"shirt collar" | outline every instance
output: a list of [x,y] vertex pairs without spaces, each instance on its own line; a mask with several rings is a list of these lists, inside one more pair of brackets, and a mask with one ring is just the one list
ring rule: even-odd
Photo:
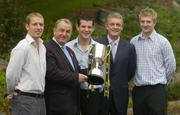
[[55,38],[56,37],[51,38],[58,44],[60,48],[62,48],[66,46],[64,45],[60,45]]
[[109,43],[113,43],[111,42],[118,44],[120,39],[120,37],[117,37],[119,38],[114,41],[111,39],[109,35],[107,35],[107,36]]
[[[152,40],[153,41],[154,41],[156,37],[155,38],[156,34],[156,31],[154,29],[153,31],[148,37],[148,39]],[[146,39],[142,36],[142,32],[141,32],[138,38],[138,40],[141,40]]]
[[[34,44],[35,42],[35,40],[28,34],[27,33],[25,38],[27,39],[27,40],[29,44]],[[39,43],[43,43],[43,41],[40,37],[39,39]]]
[[[74,45],[73,43],[74,46],[78,46],[78,38],[79,40],[78,36],[74,41]],[[90,38],[90,42],[89,45],[96,44],[96,42],[92,39],[94,38]]]

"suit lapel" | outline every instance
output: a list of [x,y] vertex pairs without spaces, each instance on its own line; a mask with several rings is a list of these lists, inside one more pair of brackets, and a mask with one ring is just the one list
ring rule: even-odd
[[[75,70],[74,71],[76,71],[79,70],[77,69],[78,68],[76,63],[76,59],[75,59],[76,58],[75,55],[73,55],[73,52],[67,46],[67,49],[69,53],[72,60],[74,67]],[[71,66],[71,67],[73,67]],[[73,68],[72,69],[73,69]]]
[[124,48],[124,44],[122,40],[119,40],[119,41],[116,54],[115,58],[115,62],[118,58],[122,58],[120,57],[122,54],[123,50],[126,50]]
[[[109,42],[107,36],[104,40],[104,43],[107,47],[109,44]],[[113,61],[113,58],[110,58],[110,62],[113,63],[116,61]],[[114,57],[112,55],[112,52],[110,52],[110,57]],[[116,58],[116,57],[115,56],[115,58]]]
[[[63,57],[64,60],[65,60],[67,64],[70,68],[70,69],[74,71],[74,70],[66,56],[63,51],[59,46],[53,39],[52,41],[52,45],[57,51],[61,57]],[[61,59],[63,58],[61,58],[59,58]],[[68,50],[68,52],[69,52],[69,51]],[[74,63],[74,62],[73,61],[73,63]],[[63,61],[63,60],[62,60],[62,61]]]

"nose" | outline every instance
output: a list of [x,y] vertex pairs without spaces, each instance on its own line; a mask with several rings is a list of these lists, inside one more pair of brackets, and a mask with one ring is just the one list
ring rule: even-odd
[[118,28],[119,26],[116,24],[114,24],[114,28]]
[[40,28],[38,29],[42,28],[42,25],[41,24],[37,24],[37,28]]
[[65,35],[67,34],[66,31],[63,31],[62,34]]
[[85,31],[89,31],[89,28],[87,27],[85,27]]

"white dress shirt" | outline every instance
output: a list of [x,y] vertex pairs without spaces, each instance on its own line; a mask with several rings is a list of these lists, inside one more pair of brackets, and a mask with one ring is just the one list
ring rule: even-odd
[[6,73],[6,77],[7,87],[9,91],[9,93],[13,93],[15,89],[16,89],[20,90],[24,92],[35,93],[43,93],[44,91],[45,84],[46,64],[46,50],[41,39],[39,39],[39,48],[37,48],[37,46],[33,38],[28,34],[27,34],[25,38],[26,39],[21,40],[13,50],[12,49],[10,60],[7,69]]
[[120,37],[117,39],[113,41],[112,38],[111,39],[109,35],[107,36],[108,40],[109,44],[110,44],[112,56],[113,56],[113,61],[115,61],[115,58],[118,46],[120,38]]

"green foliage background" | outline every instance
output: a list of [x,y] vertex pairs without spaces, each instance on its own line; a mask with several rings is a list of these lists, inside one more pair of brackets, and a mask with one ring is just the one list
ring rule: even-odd
[[[45,0],[47,1],[41,0],[0,0],[0,58],[7,60],[9,59],[11,49],[16,45],[19,40],[23,39],[26,33],[24,26],[24,20],[26,15],[30,12],[36,11],[42,13],[45,18],[45,29],[44,33],[42,37],[46,43],[52,36],[52,29],[54,24],[57,19],[66,17],[70,19],[74,24],[76,16],[83,12],[93,16],[97,21],[96,25],[96,29],[93,35],[96,39],[106,34],[106,32],[102,23],[98,22],[98,20],[101,20],[97,12],[102,10],[113,11],[118,11],[123,15],[125,24],[124,29],[122,36],[123,39],[129,40],[140,32],[140,30],[138,18],[138,14],[141,9],[147,7],[151,7],[157,11],[158,15],[158,22],[156,26],[156,31],[168,38],[172,46],[176,57],[177,67],[177,71],[180,71],[180,28],[180,7],[176,7],[171,5],[166,5],[158,3],[157,0],[68,0]],[[5,102],[3,100],[3,95],[5,88],[5,70],[0,71],[0,112],[2,107],[3,108],[7,109]],[[179,88],[179,83],[174,86],[170,87],[169,99],[180,99]],[[74,28],[72,39],[76,37],[77,33]],[[180,0],[175,1],[180,4]]]
[[[39,12],[43,14],[45,18],[45,31],[43,35],[44,42],[47,42],[52,36],[52,29],[54,24],[57,19],[66,17],[70,19],[74,24],[76,16],[83,12],[90,15],[94,16],[95,19],[99,18],[97,12],[98,10],[105,9],[109,11],[117,11],[121,13],[124,17],[125,24],[123,33],[121,38],[129,40],[134,36],[140,32],[140,30],[138,18],[138,14],[141,9],[147,7],[152,7],[157,11],[158,15],[158,22],[156,26],[156,30],[161,34],[168,38],[172,45],[175,53],[178,70],[179,72],[180,60],[180,39],[179,41],[180,35],[180,7],[176,7],[171,5],[166,5],[158,3],[157,0],[150,0],[146,1],[142,0],[134,1],[136,0],[120,0],[122,1],[114,0],[73,0],[69,1],[65,0],[45,0],[47,1],[39,0],[30,0],[26,1],[22,0],[0,0],[0,16],[1,14],[0,21],[0,45],[1,43],[0,52],[0,57],[8,60],[11,49],[16,45],[18,41],[22,39],[25,35],[24,22],[25,17],[29,12],[33,12],[35,11]],[[103,25],[97,23],[96,29],[94,33],[94,37],[97,38],[106,34]],[[77,33],[74,27],[72,38],[73,39],[76,37]],[[176,1],[179,3],[179,0]]]

